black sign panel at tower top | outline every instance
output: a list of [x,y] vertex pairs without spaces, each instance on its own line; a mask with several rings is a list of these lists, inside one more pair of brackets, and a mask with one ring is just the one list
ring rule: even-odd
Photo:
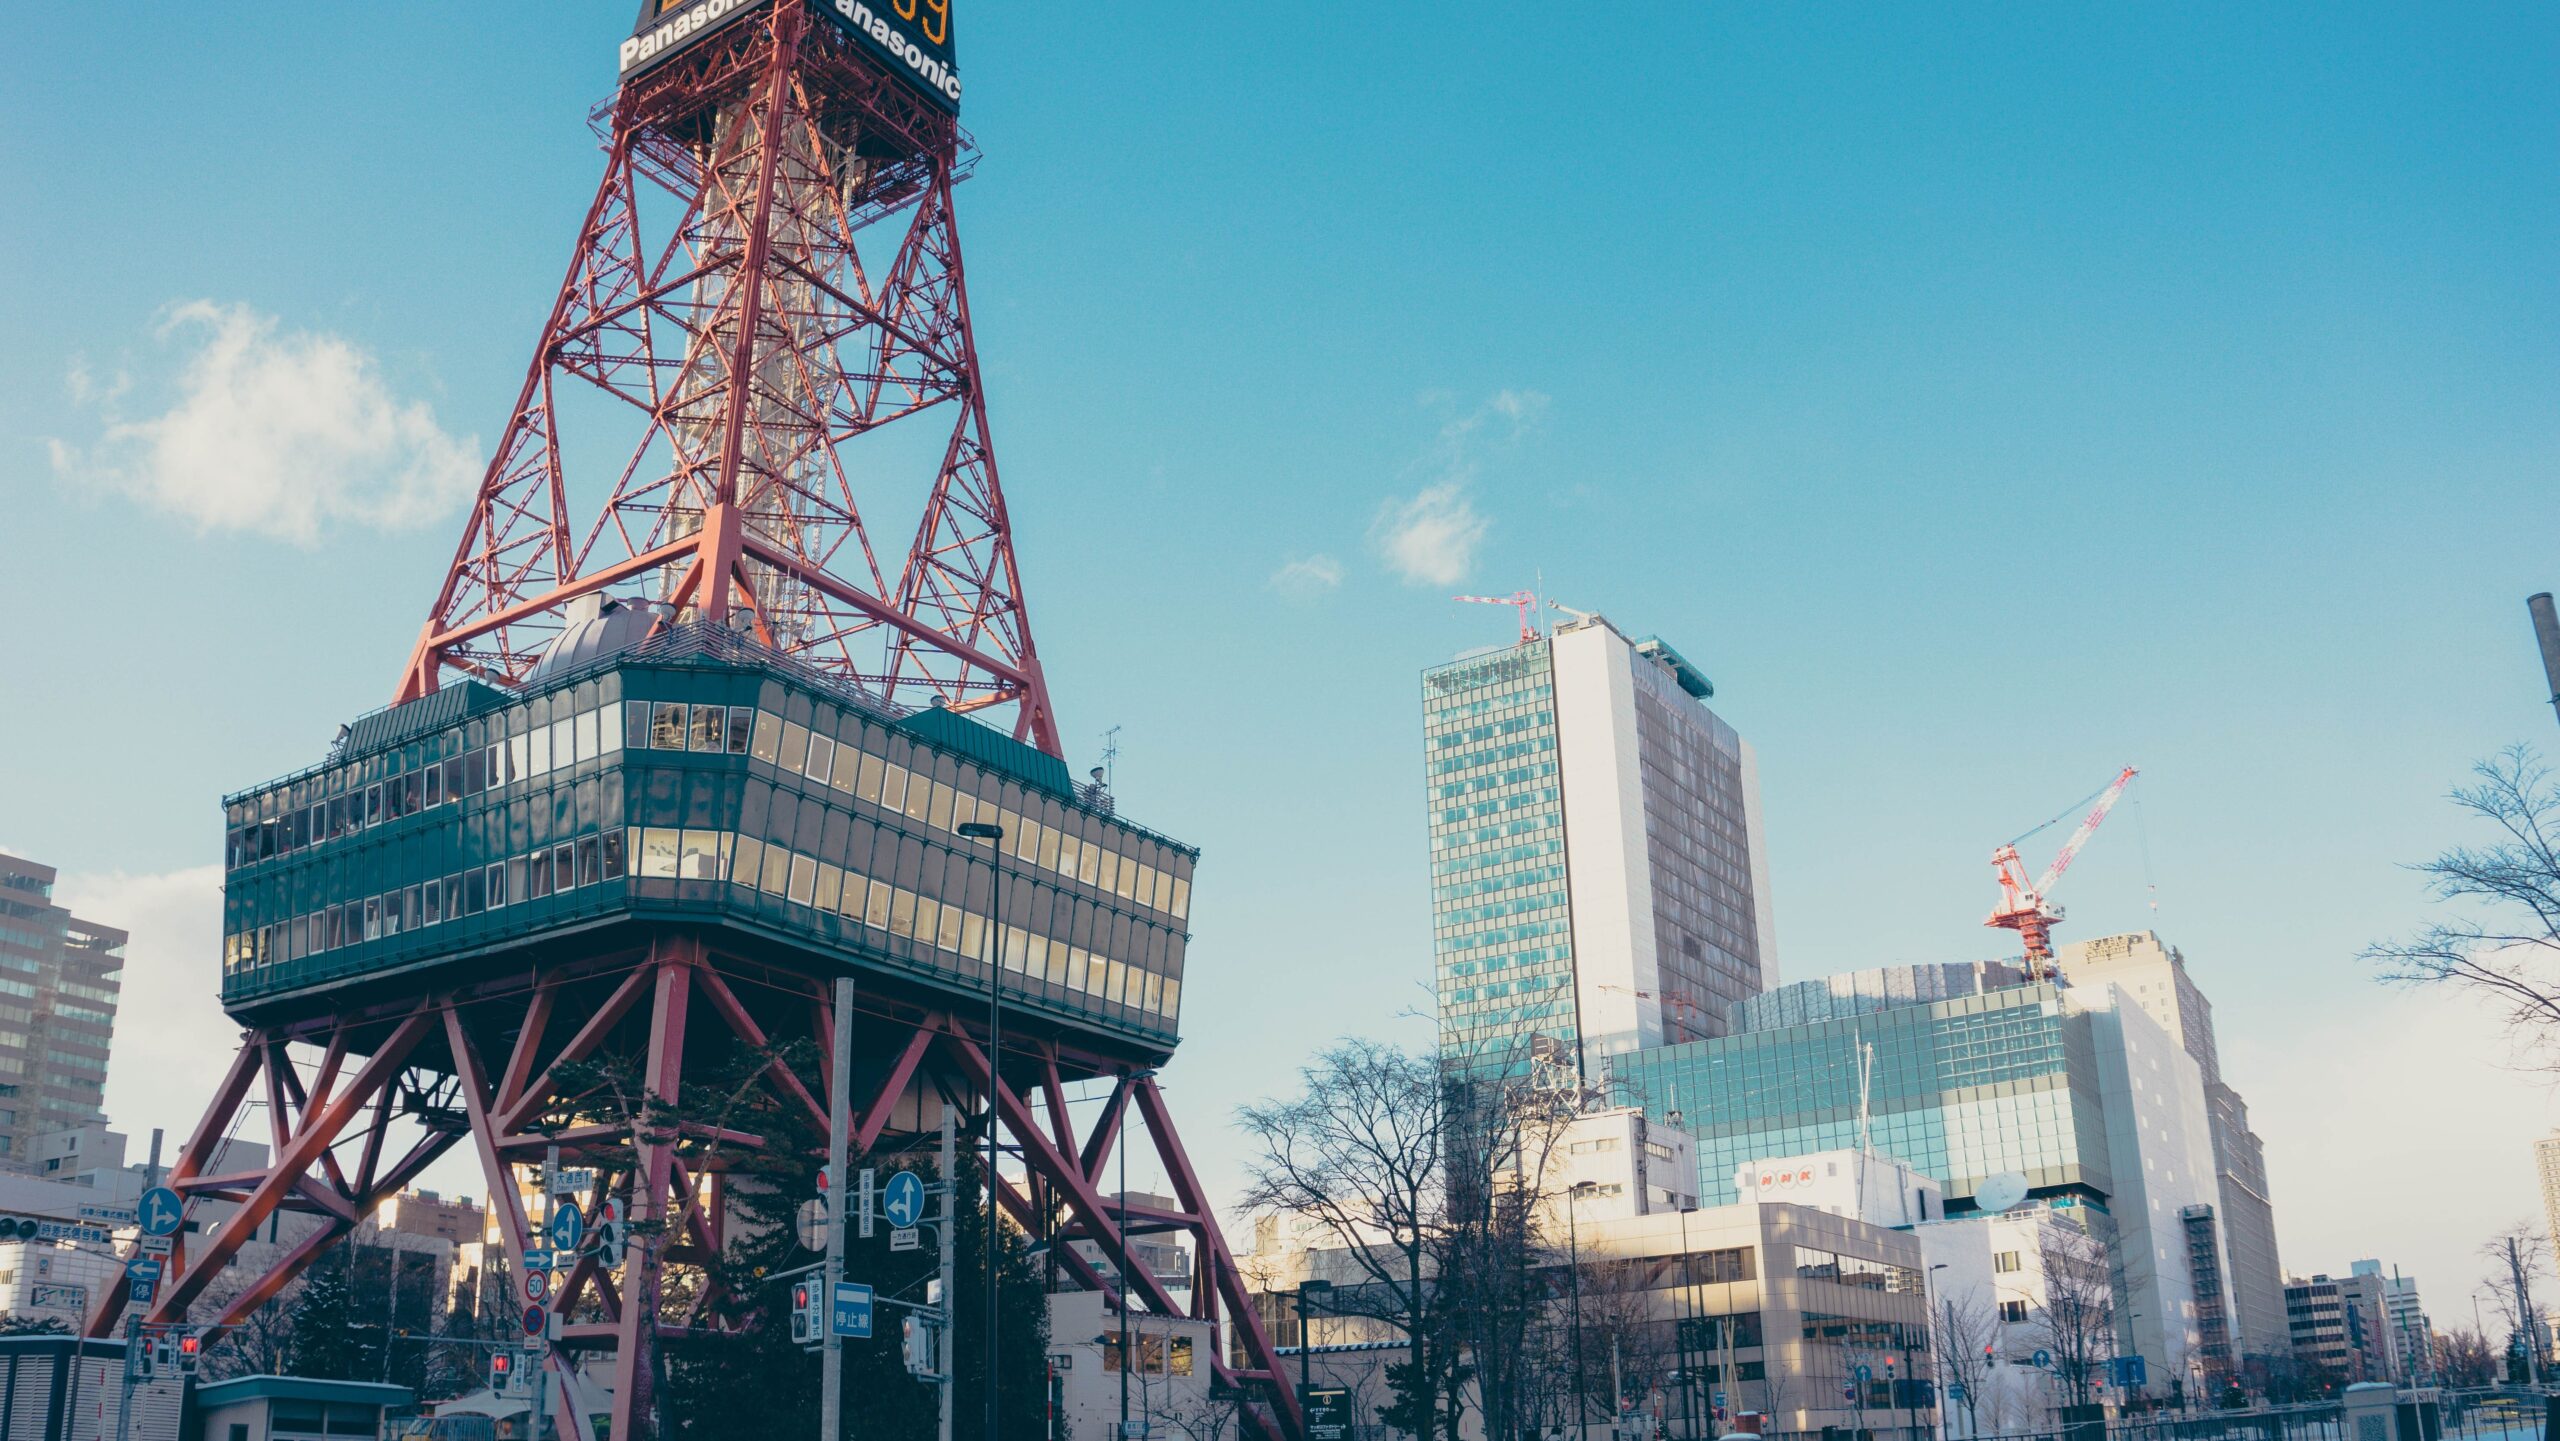
[[[804,3],[858,38],[895,75],[936,107],[957,114],[961,92],[952,31],[952,0],[778,0],[782,3]],[[643,0],[633,32],[618,48],[619,74],[625,81],[678,55],[697,42],[777,0]]]

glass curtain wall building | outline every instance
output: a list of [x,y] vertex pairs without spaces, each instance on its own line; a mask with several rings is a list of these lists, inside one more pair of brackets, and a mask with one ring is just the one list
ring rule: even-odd
[[127,933],[76,917],[52,901],[54,869],[0,853],[0,1162],[31,1163],[36,1136],[103,1121],[103,1088],[120,991]]
[[1722,1034],[1732,1005],[1762,989],[1774,963],[1755,759],[1749,745],[1702,703],[1714,692],[1705,676],[1659,639],[1631,639],[1594,616],[1525,643],[1434,667],[1422,675],[1441,1053],[1463,1072],[1483,1076],[1522,1074],[1540,1056],[1597,1073],[1602,1056]]
[[1943,1181],[1950,1213],[1965,1211],[1981,1181],[2006,1171],[2023,1173],[2036,1193],[2063,1205],[2102,1202],[2115,1188],[2108,1150],[2099,1054],[2087,1017],[2068,1013],[2055,987],[2035,984],[1755,1031],[1614,1058],[1611,1078],[1658,1116],[1677,1110],[1698,1144],[1703,1206],[1736,1203],[1735,1170],[1753,1160],[1859,1147],[1862,1051],[1873,1047],[1866,1106],[1873,1147]]

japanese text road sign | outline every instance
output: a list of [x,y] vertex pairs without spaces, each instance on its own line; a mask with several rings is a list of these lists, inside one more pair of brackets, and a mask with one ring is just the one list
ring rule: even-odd
[[870,1286],[856,1283],[838,1282],[835,1287],[831,1322],[834,1333],[839,1336],[868,1340],[873,1334],[873,1291]]

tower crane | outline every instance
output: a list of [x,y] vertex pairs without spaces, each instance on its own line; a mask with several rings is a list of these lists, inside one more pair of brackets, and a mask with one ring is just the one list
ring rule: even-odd
[[2048,900],[2051,890],[2139,772],[2129,765],[2107,786],[2080,804],[2095,803],[2046,869],[2031,883],[2027,880],[2017,845],[2068,817],[2078,804],[1995,850],[1992,860],[2001,891],[2001,900],[1985,921],[1986,926],[2019,932],[2030,977],[2039,981],[2052,979],[2055,973],[2050,935],[2052,924],[2062,919],[2065,911]]
[[1526,645],[1540,638],[1533,618],[1540,601],[1532,591],[1520,590],[1509,595],[1496,597],[1488,596],[1462,595],[1453,597],[1453,601],[1515,607],[1519,613],[1520,643]]

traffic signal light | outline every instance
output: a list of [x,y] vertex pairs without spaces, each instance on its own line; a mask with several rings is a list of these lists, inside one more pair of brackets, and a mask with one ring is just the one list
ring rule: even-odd
[[1983,1348],[1983,1357],[1986,1368],[1996,1364],[1995,1345],[1987,1342]]
[[35,1217],[0,1215],[0,1241],[13,1240],[31,1240],[39,1237],[43,1223]]
[[203,1339],[201,1332],[190,1330],[180,1335],[177,1340],[177,1352],[178,1369],[181,1375],[197,1374],[202,1353]]
[[819,1329],[816,1302],[817,1287],[805,1280],[793,1284],[791,1303],[791,1324],[792,1338],[795,1344],[807,1345],[822,1342],[823,1334]]
[[937,1374],[933,1327],[919,1318],[910,1316],[903,1319],[902,1350],[905,1367],[913,1376],[930,1378]]
[[512,1352],[501,1350],[493,1352],[490,1358],[488,1375],[490,1392],[497,1397],[509,1394],[514,1374],[515,1356]]

